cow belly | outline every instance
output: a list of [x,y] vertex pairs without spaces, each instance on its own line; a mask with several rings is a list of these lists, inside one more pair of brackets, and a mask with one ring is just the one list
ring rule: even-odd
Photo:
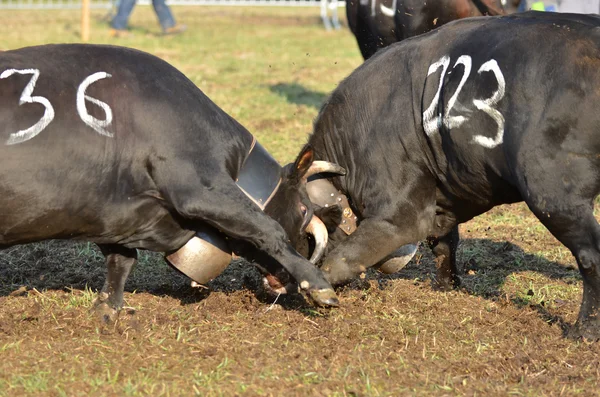
[[88,207],[78,208],[74,206],[66,206],[59,208],[48,206],[34,205],[29,208],[17,208],[13,211],[0,214],[0,245],[4,247],[50,239],[72,239],[89,241],[101,244],[117,244],[130,248],[138,248],[161,252],[173,251],[181,247],[193,236],[194,232],[183,228],[180,224],[156,199],[144,198],[134,202],[121,204],[108,204],[100,207],[91,205]]

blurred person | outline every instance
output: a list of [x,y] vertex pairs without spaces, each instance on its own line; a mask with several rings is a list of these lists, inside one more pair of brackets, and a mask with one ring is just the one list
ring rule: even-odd
[[[136,3],[136,0],[120,0],[118,3],[117,12],[111,22],[111,26],[110,35],[114,37],[123,37],[129,35],[129,33],[127,29],[129,17]],[[183,32],[187,29],[185,25],[177,25],[170,9],[164,0],[152,0],[153,7],[162,28],[163,34],[167,35],[174,34],[178,34]]]
[[596,14],[600,13],[600,0],[522,0],[519,5],[518,10],[519,12],[528,10],[547,11],[570,13],[578,13],[585,14],[592,13]]
[[585,13],[583,14],[592,13],[596,14],[600,13],[600,0],[562,0],[559,7],[559,12]]

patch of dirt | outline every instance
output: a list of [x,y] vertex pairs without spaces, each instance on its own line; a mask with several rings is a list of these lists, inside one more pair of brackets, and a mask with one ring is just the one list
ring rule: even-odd
[[[101,289],[105,270],[101,256],[92,246],[53,241],[5,250],[0,258],[0,394],[23,395],[182,395],[357,395],[554,395],[597,395],[600,363],[600,344],[571,341],[563,337],[565,330],[575,321],[581,298],[581,281],[572,258],[556,261],[565,254],[559,243],[540,227],[524,206],[503,206],[460,227],[463,239],[459,247],[463,286],[459,291],[443,293],[430,289],[430,274],[435,270],[432,256],[423,246],[407,268],[389,277],[373,272],[338,291],[342,306],[333,310],[313,309],[299,295],[275,297],[262,293],[260,275],[250,264],[238,259],[212,283],[208,294],[192,290],[187,279],[165,265],[157,254],[144,254],[127,285],[126,304],[137,310],[123,311],[115,323],[103,324],[90,309],[93,295],[83,288]],[[540,296],[549,285],[565,294]],[[23,285],[28,290],[9,295]]]

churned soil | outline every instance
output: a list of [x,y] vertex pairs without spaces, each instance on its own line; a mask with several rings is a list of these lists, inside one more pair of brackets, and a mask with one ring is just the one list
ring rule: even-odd
[[157,254],[144,254],[127,285],[126,308],[114,323],[104,324],[92,310],[95,291],[102,287],[105,271],[100,253],[90,244],[53,241],[7,249],[0,258],[0,395],[288,395],[365,395],[597,395],[600,363],[600,344],[567,339],[563,336],[576,319],[582,294],[581,280],[570,253],[556,241],[522,205],[504,206],[461,226],[462,240],[459,250],[463,288],[445,293],[434,291],[429,284],[434,265],[432,256],[424,246],[404,270],[391,276],[369,271],[366,277],[338,290],[342,307],[330,310],[312,308],[300,295],[274,297],[263,292],[259,273],[244,260],[237,260],[205,290],[192,290],[187,279],[168,267]]

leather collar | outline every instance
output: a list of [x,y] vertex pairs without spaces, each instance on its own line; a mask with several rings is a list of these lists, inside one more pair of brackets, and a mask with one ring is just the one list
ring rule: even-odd
[[352,234],[357,228],[357,217],[353,212],[346,196],[335,187],[328,179],[321,175],[316,175],[308,178],[307,191],[311,202],[322,207],[328,207],[334,205],[340,205],[343,211],[341,223],[338,226],[342,231],[348,235]]
[[253,139],[250,150],[239,172],[236,180],[236,184],[246,195],[263,210],[271,200],[280,186],[282,178],[282,168],[279,164],[259,142],[253,135]]

